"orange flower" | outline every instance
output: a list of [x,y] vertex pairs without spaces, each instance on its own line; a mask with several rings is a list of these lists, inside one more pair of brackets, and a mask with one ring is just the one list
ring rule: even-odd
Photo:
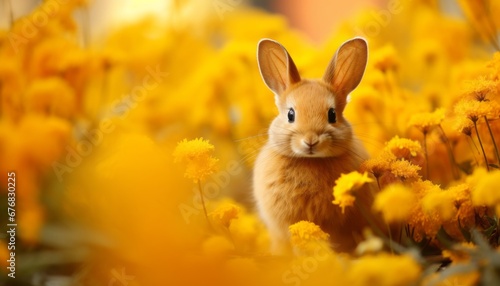
[[454,128],[455,130],[468,136],[470,136],[472,135],[472,131],[474,127],[474,126],[473,122],[469,119],[464,117],[459,117],[455,118],[455,123]]
[[374,209],[382,212],[382,214],[387,222],[400,222],[404,221],[408,218],[411,213],[416,197],[410,188],[400,184],[392,184],[383,189],[376,197],[374,204]]
[[213,221],[227,228],[229,227],[231,222],[233,219],[237,219],[239,215],[241,212],[241,208],[236,205],[230,203],[226,203],[221,206],[216,209],[216,210],[209,214]]
[[455,113],[460,116],[467,118],[473,122],[477,122],[481,118],[486,117],[492,114],[492,105],[488,102],[482,101],[478,101],[464,98],[458,102],[455,106]]
[[389,150],[398,159],[403,159],[408,161],[413,164],[417,165],[423,162],[424,156],[422,148],[419,142],[410,139],[404,138],[399,138],[399,136],[396,136],[390,140],[387,144],[385,149]]
[[421,170],[421,166],[414,165],[409,162],[405,160],[397,160],[393,162],[392,162],[390,166],[391,166],[391,173],[398,178],[402,180],[409,181],[419,180],[420,176],[418,172]]
[[26,91],[25,100],[27,111],[34,112],[45,115],[53,115],[65,118],[69,118],[74,115],[76,106],[76,97],[72,88],[64,81],[57,77],[50,77],[40,80],[33,81]]
[[452,219],[455,215],[457,211],[455,204],[455,200],[454,193],[448,191],[444,191],[440,190],[441,191],[433,191],[426,194],[422,201],[422,207],[425,212],[430,213],[435,213],[439,216],[441,220],[446,221]]
[[354,192],[366,183],[370,183],[374,181],[369,178],[367,173],[362,174],[355,171],[347,174],[343,174],[335,181],[335,185],[333,188],[333,195],[335,199],[332,202],[333,204],[338,205],[342,208],[342,212],[344,212],[346,206],[352,206],[355,200]]
[[361,167],[361,171],[366,171],[371,173],[375,176],[373,177],[379,178],[386,172],[390,171],[390,166],[391,162],[395,160],[396,158],[392,153],[388,152],[382,152],[381,154],[375,157],[369,159],[364,162],[363,163]]
[[311,222],[307,221],[301,221],[289,226],[289,231],[291,236],[290,240],[292,245],[302,252],[307,253],[311,251],[314,246],[317,246],[318,243],[325,243],[328,241],[329,235],[321,230],[319,226]]
[[496,82],[485,77],[483,76],[478,78],[470,81],[465,82],[465,86],[463,91],[465,95],[467,95],[473,98],[478,101],[485,101],[487,95],[495,91],[496,91],[497,84]]
[[445,110],[442,108],[438,108],[440,109],[437,109],[433,112],[429,112],[419,113],[412,115],[409,122],[409,126],[413,126],[417,128],[422,132],[424,133],[428,133],[431,128],[435,126],[440,125],[444,119],[445,115]]
[[400,65],[398,57],[397,52],[393,45],[388,44],[377,50],[373,53],[371,59],[375,68],[385,73],[390,70],[394,71],[398,70],[399,65]]

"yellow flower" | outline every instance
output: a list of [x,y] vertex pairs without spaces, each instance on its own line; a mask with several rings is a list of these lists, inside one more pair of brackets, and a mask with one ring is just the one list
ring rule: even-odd
[[478,101],[464,98],[458,102],[455,106],[455,113],[460,116],[470,119],[473,122],[477,122],[481,118],[486,116],[490,116],[492,112],[492,105],[488,102],[482,101]]
[[448,190],[452,195],[454,199],[454,205],[458,208],[457,217],[460,221],[462,225],[469,226],[473,226],[475,222],[475,218],[477,214],[481,213],[477,212],[473,205],[471,195],[471,189],[468,183],[463,183],[452,187],[451,186]]
[[404,138],[399,138],[399,136],[395,136],[387,143],[386,148],[387,149],[399,159],[404,159],[410,162],[414,158],[418,156],[422,156],[423,154],[422,148],[419,142],[410,139]]
[[465,86],[463,91],[465,95],[467,95],[473,98],[478,101],[485,101],[487,95],[496,90],[497,84],[495,81],[488,79],[484,76],[478,78],[470,81],[465,81]]
[[432,127],[440,125],[444,119],[445,115],[445,111],[444,108],[440,108],[432,112],[419,113],[415,114],[410,117],[409,125],[417,128],[424,133],[428,133]]
[[441,191],[437,191],[429,192],[422,200],[422,207],[424,211],[431,214],[434,213],[438,214],[441,219],[445,221],[452,219],[456,213],[455,200],[453,192],[439,190]]
[[397,52],[393,45],[387,44],[381,48],[377,49],[372,55],[371,59],[375,68],[385,73],[385,72],[390,70],[397,71],[399,67],[399,61],[398,57]]
[[[424,211],[421,203],[414,204],[414,206],[409,217],[408,222],[411,227],[414,228],[414,233],[413,237],[416,241],[420,241],[425,236],[433,237],[436,235],[442,224],[442,222],[439,218],[435,213],[430,214]],[[411,184],[411,187],[420,202],[426,194],[433,192],[437,192],[441,191],[441,188],[429,181],[423,181],[419,180]]]
[[387,254],[381,254],[374,256],[364,256],[353,262],[347,273],[348,278],[352,286],[365,285],[374,285],[395,286],[412,285],[418,278],[421,273],[421,268],[417,262],[411,257],[407,255],[396,256]]
[[387,222],[401,222],[406,220],[409,216],[413,208],[413,204],[415,203],[416,197],[413,193],[410,188],[400,184],[391,184],[378,193],[375,199],[374,206],[374,210],[381,211],[384,218]]
[[303,220],[289,226],[289,231],[291,236],[290,239],[292,246],[301,252],[307,253],[314,249],[314,246],[317,246],[327,242],[329,238],[329,235],[321,230],[319,226],[311,222]]
[[362,163],[361,170],[369,172],[373,174],[376,178],[380,178],[385,172],[390,171],[390,166],[391,162],[395,160],[396,158],[392,153],[388,152],[382,152],[381,154],[375,157],[369,159]]
[[218,160],[210,155],[214,151],[214,146],[202,138],[199,138],[189,141],[185,139],[179,142],[173,154],[175,162],[183,162],[187,163],[187,169],[186,167],[185,177],[192,179],[196,182],[203,180],[207,176],[215,172]]
[[[391,150],[391,151],[396,157],[400,158],[404,158],[408,157],[407,152],[409,152],[412,157],[416,156],[417,152],[421,151],[421,146],[419,142],[417,141],[412,140],[404,138],[399,138],[399,136],[396,136],[390,140],[387,144],[387,148]],[[404,153],[405,154],[399,154],[398,150],[403,150],[408,151]]]
[[410,161],[402,160],[397,160],[393,162],[392,162],[390,166],[391,166],[391,173],[398,178],[402,180],[410,181],[413,180],[418,180],[420,177],[419,173],[418,173],[421,168],[420,166],[414,165],[409,162]]
[[[499,80],[500,78],[500,52],[496,52],[493,57],[493,58],[487,65],[488,68],[490,68],[492,73],[491,73],[494,80]],[[498,8],[500,8],[500,5],[498,5]]]
[[352,206],[355,200],[353,193],[354,192],[366,183],[370,183],[374,181],[368,177],[368,173],[364,173],[362,174],[356,171],[347,174],[343,174],[335,181],[335,185],[333,188],[333,195],[335,199],[331,203],[338,205],[342,208],[343,214],[346,206]]
[[323,232],[319,226],[311,222],[302,220],[294,224],[289,226],[289,230],[291,235],[291,241],[293,245],[300,245],[308,242],[314,240],[326,240],[330,237],[327,233]]
[[475,205],[483,205],[494,206],[500,204],[500,192],[498,192],[498,188],[500,180],[500,170],[494,170],[488,173],[484,173],[483,171],[474,172],[473,176],[475,180],[475,187],[472,193],[472,200]]
[[466,183],[470,185],[473,188],[475,188],[480,181],[486,176],[488,175],[488,170],[482,167],[477,167],[479,168],[475,168],[473,173],[466,178]]
[[76,108],[76,97],[72,88],[64,81],[57,77],[49,77],[42,80],[33,81],[26,91],[25,102],[27,111],[39,113],[45,115],[53,115],[65,118],[69,118],[74,115]]
[[213,221],[227,228],[230,226],[231,220],[236,219],[237,219],[239,215],[241,212],[241,208],[236,205],[229,203],[230,204],[225,204],[219,207],[214,211],[210,213],[210,217],[211,217]]
[[468,136],[470,136],[472,135],[472,131],[474,127],[474,125],[472,121],[470,119],[462,117],[456,117],[454,121],[455,123],[454,128],[455,130]]

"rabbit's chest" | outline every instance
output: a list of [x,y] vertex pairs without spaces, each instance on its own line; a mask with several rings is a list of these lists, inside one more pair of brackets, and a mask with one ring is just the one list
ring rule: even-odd
[[335,181],[341,174],[333,171],[330,164],[317,164],[303,164],[299,166],[294,166],[293,171],[290,166],[284,165],[275,171],[281,174],[274,180],[268,181],[269,205],[275,206],[272,208],[276,216],[284,218],[289,224],[301,220],[309,220],[321,225],[323,220],[327,220],[331,221],[332,218],[339,215],[340,209],[336,206],[332,204],[333,196],[333,188]]

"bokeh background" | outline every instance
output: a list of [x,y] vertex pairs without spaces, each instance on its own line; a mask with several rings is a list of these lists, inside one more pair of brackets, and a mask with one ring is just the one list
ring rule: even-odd
[[[498,104],[500,58],[498,52],[499,1],[370,0],[336,1],[254,1],[232,0],[97,1],[75,0],[11,1],[0,1],[0,222],[5,230],[0,235],[0,280],[3,285],[315,285],[413,285],[422,284],[467,285],[497,279],[498,220],[496,216],[499,159],[495,140],[500,134]],[[404,214],[396,217],[416,233],[411,243],[394,252],[382,247],[381,240],[369,235],[358,255],[338,254],[321,247],[321,253],[280,257],[269,254],[269,236],[254,210],[251,194],[252,163],[265,140],[268,124],[277,115],[273,97],[260,78],[255,57],[258,40],[272,37],[287,47],[304,78],[320,78],[337,47],[354,36],[364,36],[369,44],[369,63],[362,84],[353,92],[345,114],[375,161],[364,167],[376,177],[382,190],[396,182],[406,187],[393,191],[396,199],[385,203]],[[9,276],[8,172],[16,175],[16,279]],[[203,151],[218,159],[217,166],[198,182],[185,177],[186,165],[173,151],[184,145],[189,158],[201,161]],[[298,225],[295,247],[322,239],[321,231],[309,225]],[[435,272],[442,261],[463,267],[443,276]],[[481,231],[488,243],[470,237],[474,230]],[[182,145],[197,138],[208,140],[210,144]],[[409,191],[415,194],[408,201],[400,198]]]

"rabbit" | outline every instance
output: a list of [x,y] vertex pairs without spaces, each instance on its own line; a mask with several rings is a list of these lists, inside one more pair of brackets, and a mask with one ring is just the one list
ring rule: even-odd
[[[332,203],[334,198],[332,189],[340,175],[357,170],[368,155],[361,142],[356,138],[350,125],[343,115],[349,93],[357,87],[363,76],[367,61],[367,42],[361,38],[354,38],[344,43],[338,50],[330,62],[322,79],[318,80],[301,79],[295,64],[285,48],[278,42],[268,39],[263,39],[258,43],[257,56],[260,73],[265,84],[275,94],[275,102],[280,114],[271,123],[268,133],[268,141],[262,148],[255,161],[253,179],[253,193],[257,209],[271,236],[272,252],[280,254],[290,249],[288,226],[302,220],[310,221],[320,226],[323,231],[329,234],[332,248],[340,252],[352,252],[363,237],[363,230],[370,225],[362,212],[370,212],[373,200],[373,185],[367,185],[357,192],[355,207],[346,207],[344,214],[339,206]],[[380,224],[380,219],[370,213],[372,223]]]

